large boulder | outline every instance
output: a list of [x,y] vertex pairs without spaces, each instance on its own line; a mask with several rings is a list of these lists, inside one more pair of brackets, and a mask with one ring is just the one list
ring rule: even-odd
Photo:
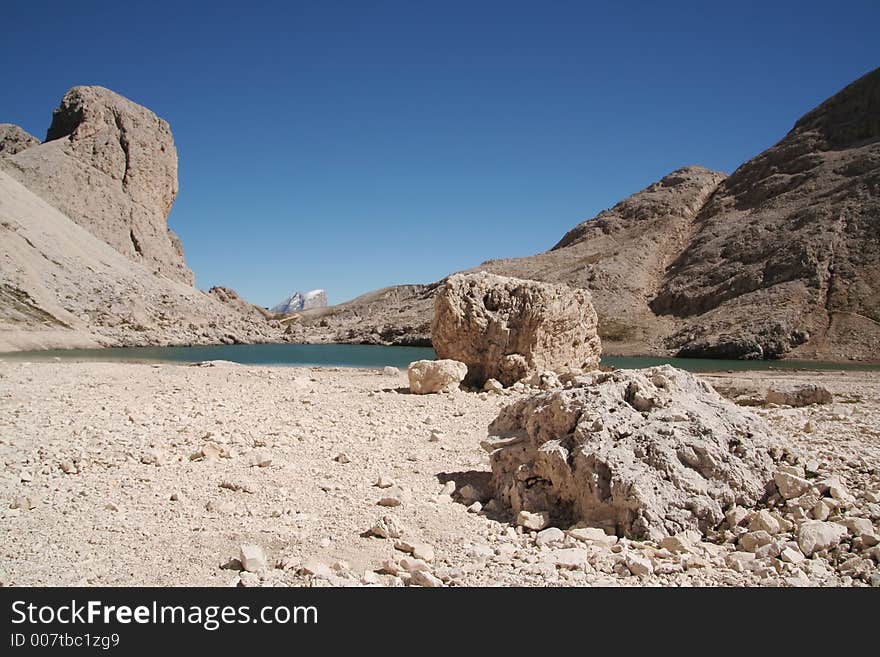
[[623,370],[576,377],[569,388],[527,397],[503,409],[489,428],[490,438],[483,446],[491,452],[492,484],[496,499],[516,514],[523,510],[549,513],[556,523],[566,526],[583,521],[627,537],[656,539],[690,529],[706,533],[724,521],[724,511],[735,505],[752,506],[772,488],[773,463],[769,453],[772,443],[770,430],[758,416],[721,398],[711,387],[690,374],[667,365],[643,370]]
[[94,86],[77,86],[68,91],[55,111],[44,143],[26,147],[0,160],[4,169],[40,197],[124,255],[148,268],[150,272],[193,285],[193,275],[185,264],[181,245],[176,235],[167,227],[166,220],[178,190],[176,149],[168,123],[149,110],[105,88]]
[[469,274],[457,274],[450,277],[435,296],[434,313],[431,329],[433,346],[439,358],[450,358],[466,363],[468,370],[465,383],[481,388],[488,379],[496,379],[507,386],[541,371],[579,371],[597,369],[601,350],[600,340],[597,334],[597,319],[588,290],[560,285],[500,276],[483,272]]
[[426,394],[451,391],[457,389],[467,373],[467,366],[463,363],[454,360],[443,359],[439,360],[421,360],[411,363],[408,368],[408,376],[411,392],[415,394]]

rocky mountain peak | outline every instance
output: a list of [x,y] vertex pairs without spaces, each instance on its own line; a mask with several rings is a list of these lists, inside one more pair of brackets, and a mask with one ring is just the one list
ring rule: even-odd
[[595,217],[579,224],[572,229],[554,246],[553,250],[567,247],[584,240],[597,233],[605,234],[629,228],[635,223],[659,218],[678,217],[691,217],[699,210],[721,181],[725,179],[725,174],[699,166],[688,166],[676,170],[668,174],[661,179],[618,203],[611,208],[600,213]]
[[1,164],[7,172],[76,222],[129,258],[146,266],[153,273],[193,285],[193,275],[185,264],[179,240],[166,225],[167,217],[178,191],[176,147],[168,123],[146,108],[108,89],[97,86],[77,86],[68,91],[54,111],[46,142],[23,149],[3,159]]
[[40,144],[40,140],[31,135],[17,125],[4,123],[0,123],[0,157],[9,156],[36,145]]
[[858,79],[799,119],[789,135],[810,133],[815,136],[815,146],[823,150],[843,148],[865,142],[880,139],[880,67]]

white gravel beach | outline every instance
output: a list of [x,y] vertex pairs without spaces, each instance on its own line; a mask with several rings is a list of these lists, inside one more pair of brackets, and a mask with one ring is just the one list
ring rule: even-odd
[[[364,585],[536,586],[557,585],[770,585],[878,585],[878,549],[869,545],[880,521],[880,372],[739,373],[704,376],[717,386],[743,380],[758,385],[774,379],[820,383],[836,394],[834,403],[800,408],[759,408],[786,447],[822,474],[837,475],[848,491],[839,511],[862,524],[834,550],[786,560],[778,554],[736,557],[733,541],[695,541],[682,553],[648,542],[546,530],[539,535],[516,525],[488,499],[489,458],[479,445],[497,412],[522,392],[410,395],[404,373],[389,374],[374,370],[128,363],[24,362],[0,361],[0,457],[3,461],[0,583],[4,585],[147,585],[151,586]],[[266,563],[241,571],[240,547],[258,546]],[[779,528],[779,549],[798,544],[796,533]],[[400,538],[382,538],[368,533],[385,516],[384,527]]]

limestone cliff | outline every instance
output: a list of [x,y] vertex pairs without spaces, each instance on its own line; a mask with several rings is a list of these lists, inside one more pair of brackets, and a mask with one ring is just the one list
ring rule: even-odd
[[166,226],[167,217],[178,191],[177,152],[168,123],[149,110],[105,88],[94,86],[79,86],[68,91],[55,111],[44,142],[4,154],[0,166],[32,191],[125,256],[143,265],[155,274],[193,285],[193,275],[186,265],[178,237]]

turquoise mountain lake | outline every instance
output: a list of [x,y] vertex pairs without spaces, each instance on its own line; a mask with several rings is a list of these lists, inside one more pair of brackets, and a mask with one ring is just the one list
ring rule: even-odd
[[[55,350],[7,353],[0,355],[0,359],[22,361],[42,361],[56,359],[79,361],[189,362],[224,360],[251,365],[311,366],[370,368],[381,368],[385,366],[406,367],[410,362],[421,359],[432,359],[436,356],[431,348],[336,344],[260,344],[256,345],[232,345],[177,347],[134,347],[76,350]],[[879,370],[879,364],[833,363],[785,361],[753,361],[604,356],[602,364],[625,369],[647,367],[665,363],[690,371],[746,371],[776,369]]]

